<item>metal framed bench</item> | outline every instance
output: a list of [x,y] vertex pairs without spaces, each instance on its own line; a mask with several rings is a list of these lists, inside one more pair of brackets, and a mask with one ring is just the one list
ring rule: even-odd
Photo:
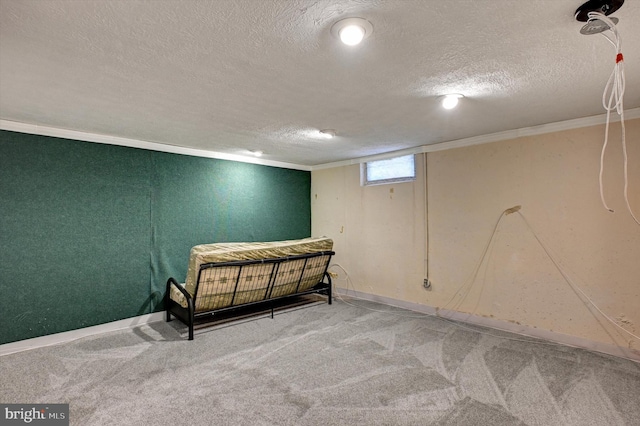
[[315,293],[327,296],[328,305],[332,303],[332,287],[331,278],[327,271],[331,257],[336,253],[330,250],[283,257],[254,260],[242,260],[223,262],[213,262],[201,264],[198,270],[195,290],[192,294],[172,277],[167,280],[165,300],[167,322],[171,321],[173,315],[189,327],[189,341],[194,339],[194,321],[199,318],[254,305],[271,305],[289,298]]

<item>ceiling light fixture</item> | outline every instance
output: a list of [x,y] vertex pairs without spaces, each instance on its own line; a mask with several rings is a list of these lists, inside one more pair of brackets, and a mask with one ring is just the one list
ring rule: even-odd
[[373,27],[370,22],[362,18],[346,18],[335,23],[331,28],[331,32],[333,36],[341,40],[345,45],[354,46],[358,44],[363,40],[371,35],[373,31]]
[[263,152],[259,150],[255,150],[250,152],[256,157],[261,157],[263,154]]
[[336,135],[336,131],[332,129],[325,129],[319,131],[320,135],[328,139],[331,139],[335,137]]
[[459,99],[464,97],[463,95],[459,94],[448,94],[443,96],[441,101],[443,108],[448,109],[452,109],[456,107],[459,101]]
[[607,16],[618,10],[624,2],[624,0],[589,0],[578,8],[575,13],[576,20],[587,23],[580,29],[580,33],[584,35],[589,35],[601,33],[610,29],[618,23],[618,18],[614,17],[609,17],[610,23],[598,18],[599,14]]
[[613,13],[619,9],[623,4],[625,0],[590,0],[583,4],[576,10],[574,15],[576,20],[583,22],[590,22],[589,15],[590,12],[596,12],[601,13],[607,16]]

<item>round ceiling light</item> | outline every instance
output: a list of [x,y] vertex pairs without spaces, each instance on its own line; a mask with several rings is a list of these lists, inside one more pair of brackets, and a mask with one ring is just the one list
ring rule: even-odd
[[358,25],[349,25],[340,30],[339,34],[342,42],[347,45],[352,46],[359,44],[363,40],[365,33],[364,28]]
[[443,108],[448,109],[452,109],[456,107],[459,101],[459,99],[463,97],[463,95],[459,94],[449,94],[442,97],[442,104]]
[[370,36],[373,31],[373,25],[368,21],[361,18],[349,18],[338,21],[331,27],[331,32],[333,36],[339,39],[345,44],[350,46],[354,46],[360,43],[361,41]]

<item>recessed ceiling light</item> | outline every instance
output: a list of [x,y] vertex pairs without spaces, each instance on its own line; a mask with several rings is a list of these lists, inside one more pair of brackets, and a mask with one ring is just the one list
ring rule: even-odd
[[341,40],[344,44],[352,46],[360,43],[364,38],[365,32],[364,28],[358,25],[348,25],[340,30],[339,34]]
[[373,31],[373,25],[368,21],[361,18],[348,18],[339,21],[334,24],[331,29],[331,32],[333,36],[339,39],[345,44],[351,46],[357,45],[364,39],[370,36]]
[[443,108],[448,109],[452,109],[456,107],[459,101],[459,99],[464,97],[463,95],[459,94],[448,94],[442,97],[442,104]]
[[336,131],[332,129],[325,129],[319,131],[320,135],[328,139],[331,139],[335,137],[336,135]]
[[261,157],[263,154],[263,152],[259,150],[255,150],[250,152],[256,157]]

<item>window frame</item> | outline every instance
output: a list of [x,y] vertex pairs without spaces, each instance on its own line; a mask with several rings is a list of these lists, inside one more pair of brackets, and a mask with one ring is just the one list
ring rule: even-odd
[[[366,161],[361,163],[361,186],[369,186],[389,184],[395,183],[412,182],[416,180],[416,154],[405,154],[376,160]],[[405,157],[409,157],[410,156],[412,157],[413,169],[413,176],[401,176],[392,178],[384,179],[369,180],[369,173],[368,164],[383,161],[387,161]]]

